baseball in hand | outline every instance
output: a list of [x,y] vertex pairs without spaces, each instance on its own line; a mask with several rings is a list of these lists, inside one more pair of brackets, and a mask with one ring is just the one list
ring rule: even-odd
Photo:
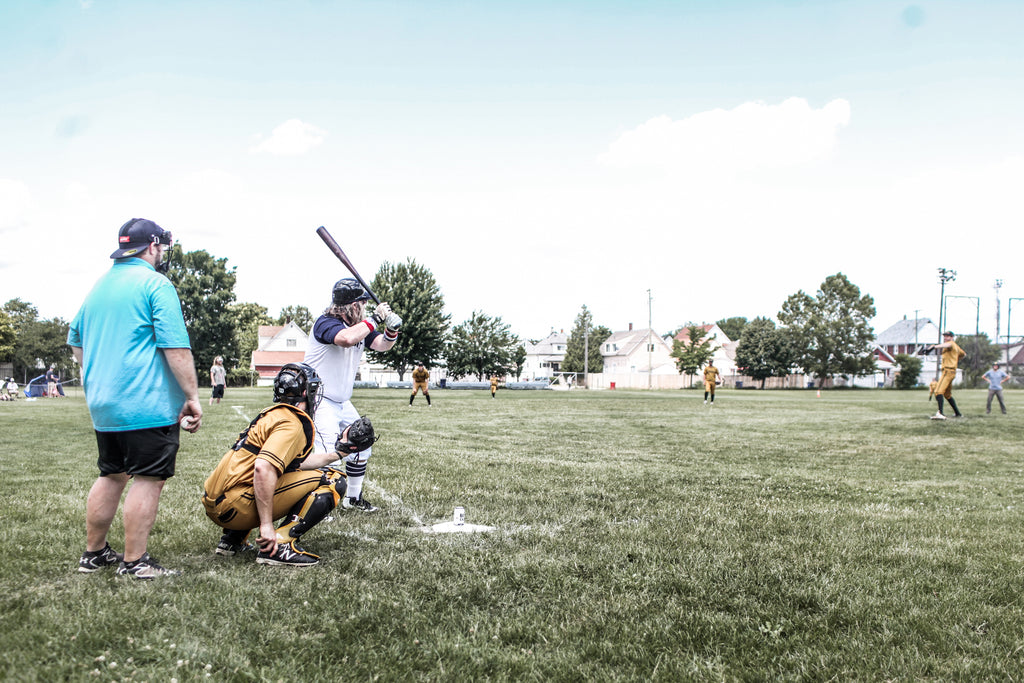
[[196,423],[196,418],[187,415],[182,417],[179,423],[182,429],[191,430]]

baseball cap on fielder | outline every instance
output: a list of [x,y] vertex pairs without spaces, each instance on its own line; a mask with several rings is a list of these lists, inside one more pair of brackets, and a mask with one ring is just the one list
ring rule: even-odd
[[118,238],[119,248],[110,255],[110,259],[119,259],[137,255],[144,251],[149,244],[158,243],[171,246],[173,241],[171,232],[166,231],[154,222],[147,219],[133,218],[120,227]]
[[952,337],[956,336],[950,331],[945,331],[947,332],[943,332],[942,336],[947,336]]

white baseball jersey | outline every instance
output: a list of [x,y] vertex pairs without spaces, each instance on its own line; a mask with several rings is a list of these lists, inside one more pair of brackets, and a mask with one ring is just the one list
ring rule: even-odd
[[336,403],[343,403],[351,399],[355,379],[365,346],[371,343],[380,333],[376,331],[370,333],[363,341],[351,347],[336,346],[333,341],[339,331],[348,327],[343,321],[323,314],[318,318],[311,331],[305,355],[304,362],[312,366],[320,377],[324,387],[324,397]]

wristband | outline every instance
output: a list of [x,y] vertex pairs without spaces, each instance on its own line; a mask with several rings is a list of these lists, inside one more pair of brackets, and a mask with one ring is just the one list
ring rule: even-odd
[[393,331],[385,327],[384,333],[384,337],[386,341],[391,342],[395,341],[398,336],[398,330]]
[[366,324],[368,327],[371,333],[375,331],[375,327],[374,326],[369,319],[364,319],[362,322]]

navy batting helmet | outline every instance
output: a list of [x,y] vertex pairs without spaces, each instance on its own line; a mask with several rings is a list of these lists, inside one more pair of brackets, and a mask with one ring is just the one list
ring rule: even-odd
[[322,382],[314,368],[305,363],[288,363],[282,367],[274,381],[274,402],[296,405],[302,401],[306,401],[306,412],[312,417],[320,401],[322,394]]
[[359,282],[353,278],[345,278],[336,282],[333,288],[332,297],[333,304],[339,306],[344,306],[359,301],[363,301],[369,299],[369,295]]

